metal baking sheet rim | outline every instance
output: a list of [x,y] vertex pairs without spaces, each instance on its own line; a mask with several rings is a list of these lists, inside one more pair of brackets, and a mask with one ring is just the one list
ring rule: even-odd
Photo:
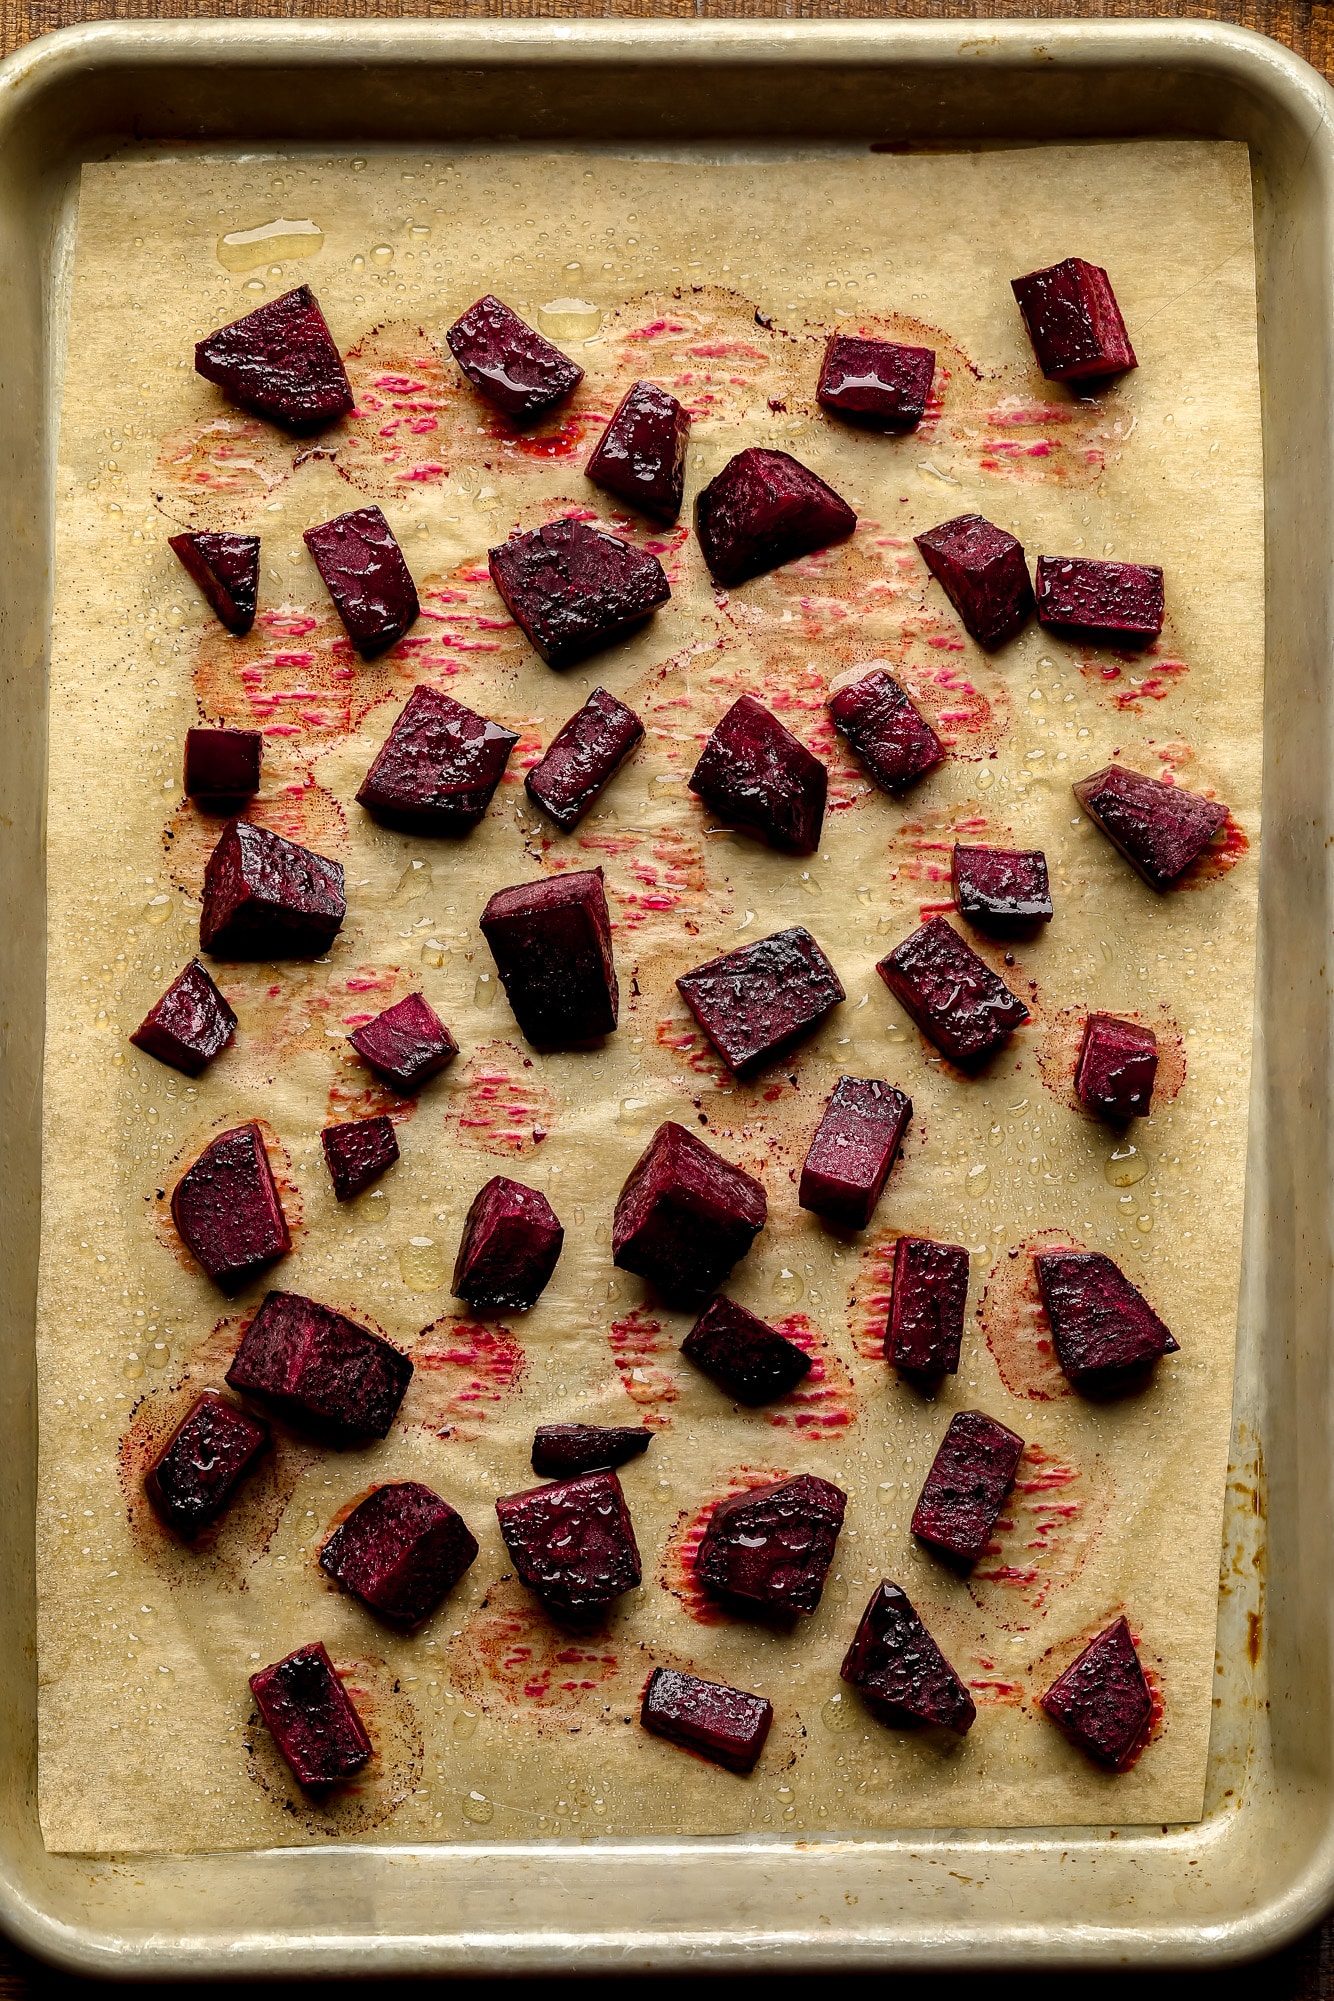
[[[7,331],[0,380],[0,454],[11,499],[0,549],[0,628],[6,635],[0,740],[0,1444],[0,1924],[27,1950],[102,1977],[314,1976],[901,1967],[1221,1964],[1276,1950],[1334,1903],[1334,1477],[1331,1327],[1329,931],[1334,574],[1325,553],[1334,540],[1334,96],[1312,68],[1262,36],[1208,22],[117,22],[60,31],[0,64],[0,292]],[[1160,134],[1246,138],[1255,168],[1267,507],[1267,685],[1259,978],[1233,1456],[1225,1535],[1210,1809],[1194,1828],[904,1832],[893,1836],[345,1848],[117,1860],[46,1855],[37,1826],[33,1542],[35,1447],[34,1339],[43,997],[42,841],[52,485],[64,286],[79,164],[137,142],[417,143],[475,137],[848,142],[850,132],[871,139],[968,143]]]

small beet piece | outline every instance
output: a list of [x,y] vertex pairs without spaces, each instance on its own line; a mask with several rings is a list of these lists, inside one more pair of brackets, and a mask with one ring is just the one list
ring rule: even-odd
[[846,1509],[846,1496],[838,1487],[816,1476],[805,1474],[729,1496],[714,1507],[698,1550],[695,1571],[705,1587],[738,1610],[812,1614],[818,1606]]
[[204,1150],[180,1178],[171,1196],[171,1214],[178,1233],[203,1270],[226,1293],[236,1293],[266,1267],[291,1251],[290,1234],[260,1129],[253,1123],[220,1134]]
[[581,1621],[599,1613],[612,1599],[641,1583],[641,1563],[631,1520],[619,1481],[614,1471],[598,1470],[567,1480],[497,1499],[495,1505],[501,1531],[518,1576],[556,1617]]
[[634,633],[672,594],[659,559],[606,532],[579,521],[563,517],[489,550],[490,575],[510,614],[542,658],[552,669],[562,669]]
[[772,847],[805,855],[818,849],[826,802],[828,775],[825,765],[767,709],[750,695],[742,695],[726,712],[707,741],[688,782],[690,789],[720,818],[758,831]]
[[1071,1251],[1038,1252],[1034,1259],[1041,1297],[1052,1328],[1057,1361],[1076,1390],[1112,1392],[1133,1386],[1162,1355],[1177,1352],[1179,1346],[1164,1323],[1112,1260],[1103,1254]]
[[537,764],[528,771],[524,784],[531,799],[566,832],[573,830],[642,739],[645,731],[641,719],[601,687],[594,689],[584,706],[562,726]]
[[999,938],[1021,936],[1054,917],[1047,865],[1043,851],[1014,851],[985,847],[956,845],[953,851],[952,888],[959,915],[976,928]]
[[1091,1013],[1087,1019],[1075,1073],[1075,1092],[1081,1103],[1094,1115],[1117,1123],[1149,1114],[1158,1060],[1155,1032],[1139,1024],[1101,1013]]
[[446,340],[459,367],[476,389],[506,415],[522,424],[537,417],[573,392],[582,380],[584,371],[501,301],[488,294],[474,303],[446,332]]
[[257,607],[260,540],[258,536],[219,532],[187,532],[168,538],[169,544],[224,627],[239,637],[249,632]]
[[898,794],[946,758],[945,746],[889,672],[878,668],[832,691],[827,705],[834,725],[869,769],[876,782],[889,794]]
[[1169,889],[1223,828],[1228,818],[1226,806],[1179,786],[1156,780],[1121,766],[1110,765],[1074,784],[1072,789],[1082,808],[1153,889]]
[[849,1229],[865,1229],[875,1211],[912,1114],[912,1103],[900,1090],[884,1081],[843,1076],[838,1080],[806,1154],[799,1183],[799,1206]]
[[1106,270],[1079,258],[1071,258],[1010,282],[1040,367],[1046,378],[1063,381],[1098,380],[1138,365]]
[[317,956],[327,950],[346,917],[343,866],[266,829],[244,821],[233,821],[223,832],[206,866],[200,924],[201,947],[215,957],[230,960]]
[[147,1472],[143,1484],[157,1516],[183,1540],[189,1541],[226,1511],[241,1483],[271,1443],[270,1426],[209,1391],[199,1397]]
[[899,1585],[886,1581],[880,1584],[864,1613],[841,1667],[841,1678],[855,1688],[875,1716],[892,1727],[911,1728],[927,1725],[943,1727],[962,1737],[976,1720],[976,1705]]
[[574,1047],[614,1032],[619,1016],[619,997],[602,869],[598,867],[503,889],[489,899],[479,923],[494,958],[509,1004],[525,1037],[535,1045],[552,1049]]
[[965,1247],[905,1236],[896,1243],[891,1302],[884,1343],[885,1358],[910,1376],[926,1379],[957,1372],[965,1318],[970,1260]]
[[748,1774],[754,1769],[772,1724],[773,1708],[768,1700],[723,1684],[712,1683],[682,1671],[657,1668],[646,1685],[641,1708],[641,1725],[650,1733],[694,1751],[735,1773]]
[[422,683],[415,688],[377,754],[355,797],[380,822],[399,831],[427,835],[454,835],[468,832],[484,817],[518,737],[516,733],[480,715],[441,691]]
[[252,1675],[249,1682],[262,1718],[300,1785],[319,1794],[356,1774],[372,1755],[371,1740],[322,1643],[317,1642],[298,1649],[283,1660]]
[[195,348],[195,371],[220,387],[235,403],[295,433],[305,433],[327,426],[353,409],[354,399],[345,368],[318,303],[309,287],[302,285],[198,341]]
[[659,1127],[625,1182],[616,1203],[612,1243],[614,1264],[652,1282],[668,1304],[686,1309],[701,1306],[749,1249],[768,1216],[765,1192],[760,1182],[712,1151],[689,1130],[669,1120]]
[[821,406],[871,429],[902,431],[913,429],[922,419],[933,380],[936,356],[933,350],[862,336],[835,332],[827,341],[816,392]]
[[322,1130],[321,1140],[336,1198],[339,1202],[350,1200],[368,1187],[400,1157],[394,1124],[386,1114],[337,1123]]
[[410,1481],[378,1486],[343,1519],[326,1540],[318,1558],[322,1569],[389,1625],[407,1631],[423,1622],[459,1580],[478,1554],[479,1545],[459,1514],[425,1485]]
[[453,1295],[484,1311],[523,1311],[534,1306],[553,1274],[563,1246],[563,1228],[545,1195],[506,1177],[497,1175],[485,1184],[474,1199],[466,1217],[452,1283]]
[[946,593],[970,635],[984,648],[996,649],[1018,634],[1034,610],[1034,595],[1021,542],[977,513],[953,518],[914,538],[928,567]]
[[786,452],[752,446],[735,455],[697,499],[697,533],[709,571],[719,584],[729,587],[852,535],[858,519],[853,509],[819,477]]
[[681,1353],[737,1400],[756,1407],[788,1393],[811,1371],[811,1356],[745,1308],[719,1294],[706,1307],[682,1343]]
[[304,538],[351,642],[363,656],[378,655],[399,640],[417,620],[420,608],[416,587],[399,545],[381,509],[376,504],[349,511],[304,532]]
[[681,403],[657,383],[641,380],[634,382],[618,406],[586,468],[586,476],[596,484],[624,498],[658,520],[674,521],[679,513],[683,500],[686,454],[691,418]]
[[387,1436],[414,1370],[410,1359],[385,1339],[329,1308],[301,1295],[270,1291],[246,1331],[226,1375],[229,1386],[270,1405],[282,1416],[339,1446]]
[[966,1071],[978,1068],[1007,1042],[1012,1032],[1030,1019],[1029,1011],[943,917],[932,918],[877,964],[878,973],[923,1033],[957,1066]]
[[361,1058],[380,1077],[402,1094],[410,1096],[458,1055],[458,1044],[421,993],[410,994],[349,1034],[348,1039]]
[[675,984],[702,1028],[732,1072],[743,1077],[786,1054],[799,1039],[815,1030],[846,992],[822,949],[803,927],[796,926],[709,961],[677,979]]
[[215,809],[235,806],[252,796],[260,786],[263,737],[260,731],[202,728],[190,728],[185,735],[184,786],[187,795]]
[[911,1522],[912,1532],[939,1553],[964,1566],[971,1566],[985,1550],[1012,1485],[1025,1442],[1009,1429],[979,1411],[964,1411],[953,1415],[921,1490]]
[[1094,1761],[1113,1770],[1124,1769],[1146,1737],[1152,1720],[1152,1696],[1125,1617],[1121,1617],[1099,1634],[1039,1699],[1041,1706],[1072,1742]]
[[195,958],[173,981],[129,1038],[134,1045],[188,1076],[198,1076],[209,1062],[229,1044],[237,1024],[237,1016],[202,964]]
[[1136,648],[1147,645],[1160,634],[1165,616],[1163,571],[1156,566],[1083,559],[1039,556],[1036,574],[1036,610],[1040,625],[1106,645]]
[[532,1466],[539,1475],[562,1479],[593,1470],[615,1468],[644,1452],[652,1441],[654,1433],[643,1427],[611,1427],[558,1423],[537,1427],[532,1452]]

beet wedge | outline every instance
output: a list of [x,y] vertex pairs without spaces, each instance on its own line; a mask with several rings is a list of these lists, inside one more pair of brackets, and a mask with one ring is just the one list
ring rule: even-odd
[[965,1247],[905,1236],[896,1242],[890,1307],[884,1342],[885,1358],[909,1377],[928,1382],[958,1370],[965,1320],[969,1275],[969,1256]]
[[892,675],[882,668],[875,667],[832,688],[827,706],[835,727],[866,766],[878,785],[894,797],[946,759],[946,748]]
[[346,917],[343,866],[270,831],[243,821],[234,821],[224,830],[206,866],[200,922],[200,946],[216,958],[233,961],[263,958],[316,957],[328,949]]
[[1150,644],[1161,632],[1165,615],[1163,571],[1155,566],[1070,558],[1040,556],[1037,564],[1035,600],[1039,624],[1096,644],[1136,649]]
[[555,1049],[577,1047],[614,1032],[619,1018],[619,991],[612,951],[610,919],[600,867],[505,888],[490,898],[479,921],[520,1030],[534,1046]]
[[633,383],[620,402],[587,465],[586,477],[661,521],[674,521],[680,512],[684,491],[686,453],[690,430],[690,416],[676,397],[656,383],[640,380]]
[[511,616],[544,661],[555,670],[563,669],[635,633],[672,596],[668,579],[656,557],[607,532],[578,520],[562,517],[489,550],[490,575]]
[[186,532],[168,538],[168,543],[207,601],[220,623],[234,635],[243,636],[252,626],[257,606],[260,540],[259,536],[217,532]]
[[826,1107],[803,1163],[799,1185],[799,1206],[843,1227],[857,1230],[866,1228],[878,1203],[912,1115],[912,1103],[900,1090],[882,1080],[841,1077]]
[[534,1306],[552,1277],[563,1248],[564,1230],[545,1195],[503,1175],[489,1179],[474,1199],[466,1217],[452,1281],[452,1293],[480,1311],[527,1311]]
[[1073,791],[1083,809],[1151,887],[1161,891],[1172,888],[1227,824],[1227,807],[1179,786],[1155,780],[1121,766],[1110,765],[1074,784]]
[[689,1130],[671,1121],[660,1126],[624,1183],[615,1208],[612,1242],[614,1264],[650,1281],[669,1305],[687,1310],[702,1305],[749,1249],[767,1219],[765,1190],[757,1180],[710,1149]]
[[765,1065],[787,1055],[801,1039],[813,1032],[845,997],[845,990],[820,946],[803,927],[796,926],[707,962],[676,979],[678,991],[731,1072],[746,1078]]
[[956,844],[952,860],[952,888],[958,914],[975,928],[991,936],[1003,938],[1028,936],[1054,916],[1046,858],[1042,851],[1020,851]]
[[1088,1015],[1075,1072],[1074,1089],[1081,1104],[1093,1115],[1119,1125],[1150,1113],[1158,1060],[1157,1038],[1152,1030],[1137,1023],[1095,1012]]
[[700,494],[696,506],[697,534],[709,571],[718,584],[729,587],[851,536],[858,522],[854,510],[818,476],[786,452],[755,447],[738,452]]
[[369,505],[350,511],[303,532],[303,536],[352,644],[364,657],[376,656],[395,644],[417,620],[420,608],[416,586],[389,523],[378,505]]
[[980,1068],[1005,1045],[1013,1031],[1031,1019],[1028,1010],[942,916],[926,922],[876,966],[877,972],[925,1036],[948,1058],[965,1072]]
[[1179,1345],[1161,1319],[1111,1259],[1100,1253],[1058,1250],[1035,1254],[1034,1262],[1041,1296],[1052,1330],[1057,1360],[1071,1384],[1082,1392],[1109,1394],[1136,1387],[1161,1356],[1178,1351]]
[[584,706],[560,729],[537,764],[526,775],[525,788],[530,798],[565,832],[572,832],[644,737],[644,725],[637,715],[600,687],[593,690]]
[[811,854],[818,849],[825,811],[828,777],[825,765],[767,709],[750,695],[743,695],[729,708],[708,739],[687,784],[718,818],[756,831],[774,848],[797,854]]
[[1072,1743],[1096,1763],[1114,1771],[1125,1769],[1145,1742],[1153,1720],[1153,1699],[1127,1622],[1122,1616],[1097,1636],[1041,1697],[1041,1706]]
[[992,651],[1008,642],[1022,629],[1033,612],[1035,602],[1022,544],[1012,535],[976,513],[953,518],[913,538],[929,569],[943,588],[971,637],[984,648]]
[[817,400],[823,408],[870,430],[903,431],[915,428],[924,415],[933,380],[936,356],[930,349],[846,333],[836,333],[828,338],[817,385]]
[[216,1136],[183,1174],[171,1195],[171,1213],[177,1232],[205,1273],[227,1294],[238,1292],[262,1271],[291,1250],[290,1233],[259,1126],[251,1123]]
[[911,1522],[912,1533],[943,1557],[964,1569],[972,1565],[986,1550],[1015,1477],[1025,1441],[997,1421],[976,1410],[953,1415],[921,1490]]
[[340,1202],[353,1199],[376,1181],[400,1157],[394,1123],[386,1114],[337,1123],[322,1130],[320,1137],[336,1198]]
[[557,1423],[537,1427],[534,1437],[531,1459],[534,1471],[542,1476],[563,1479],[594,1470],[613,1469],[642,1454],[652,1442],[654,1433],[646,1428]]
[[814,1475],[804,1474],[728,1496],[714,1507],[697,1553],[696,1574],[705,1587],[728,1607],[738,1612],[785,1615],[813,1613],[818,1606],[846,1510],[846,1495],[833,1484]]
[[640,1719],[643,1729],[690,1750],[742,1776],[754,1770],[772,1724],[773,1708],[768,1700],[723,1684],[708,1682],[686,1672],[658,1667],[651,1676],[643,1694]]
[[410,1631],[426,1620],[465,1573],[478,1554],[479,1545],[458,1512],[422,1483],[407,1481],[378,1486],[340,1521],[325,1541],[318,1558],[322,1569],[377,1617],[398,1630]]
[[243,1482],[272,1444],[269,1425],[210,1391],[199,1397],[154,1461],[144,1479],[145,1490],[156,1514],[180,1539],[189,1542],[226,1512]]
[[737,1400],[755,1407],[767,1403],[797,1387],[813,1366],[807,1353],[736,1302],[718,1294],[710,1301],[682,1343],[681,1353]]
[[330,1308],[301,1295],[271,1291],[248,1326],[225,1378],[231,1387],[266,1404],[282,1417],[332,1444],[344,1447],[387,1436],[413,1373],[412,1361],[385,1339]]
[[221,388],[233,402],[299,435],[323,428],[350,412],[355,404],[345,368],[319,306],[309,287],[302,285],[200,340],[195,347],[195,371]]
[[518,424],[532,422],[572,393],[582,380],[584,371],[501,301],[489,294],[477,301],[446,330],[446,340],[455,359],[468,381],[493,405]]
[[866,1609],[840,1669],[842,1679],[855,1688],[874,1715],[892,1728],[937,1726],[963,1737],[976,1719],[976,1707],[970,1695],[925,1626],[907,1596],[897,1584],[886,1581],[879,1586]]
[[237,1024],[237,1016],[202,964],[195,958],[173,981],[129,1038],[132,1043],[164,1063],[191,1077],[197,1076],[230,1043]]
[[459,1052],[454,1038],[421,993],[411,994],[350,1033],[348,1039],[363,1061],[381,1078],[402,1095],[414,1095],[426,1082],[446,1067]]
[[250,1677],[249,1684],[262,1718],[298,1783],[318,1797],[359,1772],[372,1756],[372,1742],[322,1642],[307,1645]]
[[260,789],[263,737],[259,731],[201,728],[187,730],[185,743],[184,788],[187,795],[212,811],[235,811]]
[[355,797],[380,823],[399,831],[427,835],[452,836],[468,833],[485,815],[519,735],[475,712],[441,691],[421,683],[413,691],[367,773]]
[[596,1618],[617,1596],[640,1585],[642,1570],[631,1519],[618,1478],[612,1470],[602,1470],[498,1499],[495,1505],[502,1534],[519,1579],[537,1594],[546,1609],[559,1619],[580,1623]]
[[1137,366],[1136,358],[1106,270],[1083,259],[1074,257],[1010,281],[1042,373],[1051,380],[1095,383]]

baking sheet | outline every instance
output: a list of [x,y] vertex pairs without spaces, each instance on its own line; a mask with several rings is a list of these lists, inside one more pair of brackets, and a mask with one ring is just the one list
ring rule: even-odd
[[[1258,825],[1262,523],[1249,175],[1243,146],[1166,142],[952,155],[635,161],[569,153],[180,160],[85,169],[61,445],[50,807],[51,921],[41,1339],[41,1812],[47,1845],[64,1851],[218,1848],[316,1840],[1192,1820],[1203,1796],[1239,1247]],[[373,1451],[324,1455],[292,1439],[206,1551],[167,1547],[137,1496],[150,1445],[225,1367],[250,1298],[230,1312],[173,1246],[166,1196],[212,1131],[265,1118],[299,1228],[278,1280],[369,1318],[413,1351],[419,1369],[394,1435]],[[180,739],[199,714],[268,730],[261,819],[347,862],[350,918],[327,963],[222,970],[242,1023],[236,1045],[194,1087],[128,1047],[124,1037],[195,946],[198,880],[215,830],[179,801]],[[662,1117],[683,1116],[767,1181],[771,1223],[730,1290],[818,1350],[818,1370],[787,1405],[740,1414],[675,1356],[685,1326],[609,1266],[609,1215],[618,1183]],[[623,384],[643,373],[671,382],[695,407],[691,491],[746,442],[789,447],[859,505],[855,541],[725,595],[710,588],[692,538],[624,521],[578,470]],[[1047,849],[1060,916],[1011,972],[1036,1019],[984,1080],[962,1082],[922,1044],[872,972],[875,960],[947,896],[949,844],[990,835]],[[637,1411],[660,1435],[624,1477],[646,1573],[593,1642],[557,1632],[509,1576],[490,1501],[525,1484],[533,1424],[565,1416],[629,1422]],[[1147,659],[1083,653],[1033,629],[991,663],[968,642],[911,550],[911,532],[973,507],[1015,530],[1029,549],[1163,562],[1171,622]],[[624,998],[621,1031],[601,1054],[527,1059],[474,921],[500,884],[593,861],[606,866]],[[558,678],[508,625],[484,574],[487,544],[576,506],[660,550],[674,600],[642,638]],[[703,1513],[731,1486],[809,1468],[850,1492],[849,1519],[819,1614],[785,1637],[709,1614],[688,1562]],[[397,1641],[324,1586],[312,1554],[333,1512],[376,1479],[422,1477],[459,1506],[484,1545],[472,1572],[420,1638]],[[413,682],[431,678],[524,734],[488,820],[464,845],[390,836],[345,803]],[[849,999],[791,1067],[746,1089],[725,1078],[674,996],[674,975],[731,944],[804,921],[835,960]],[[349,357],[360,414],[313,453],[226,409],[188,367],[198,334],[307,278]],[[1015,1251],[1045,1238],[1109,1249],[1181,1340],[1146,1395],[1104,1407],[1062,1393]],[[820,856],[797,865],[712,826],[683,787],[699,742],[741,687],[756,689],[831,763],[831,811]],[[330,1198],[317,1131],[382,1099],[342,1047],[347,1026],[418,986],[452,1025],[464,1053],[399,1128],[404,1161],[348,1216]],[[839,1689],[837,1662],[878,1577],[900,1580],[979,1700],[979,1723],[955,1751],[879,1728]],[[327,1810],[300,1799],[251,1717],[246,1674],[317,1635],[346,1667],[381,1753],[361,1786]],[[1156,899],[1076,813],[1066,785],[1115,753],[1227,799],[1229,841],[1192,887]],[[842,1241],[796,1209],[793,1173],[836,1075],[889,1076],[914,1097],[914,1130],[870,1232]],[[1030,1444],[997,1550],[965,1584],[910,1546],[910,1507],[950,1410],[973,1405],[1016,1427]],[[1110,268],[1142,366],[1088,402],[1040,382],[1004,281],[1074,249]],[[559,1273],[531,1316],[480,1325],[455,1312],[446,1284],[468,1200],[498,1170],[545,1188],[568,1230]],[[367,668],[343,649],[299,530],[367,497],[385,505],[423,590],[424,618],[394,655]],[[442,328],[485,288],[541,320],[589,371],[572,408],[520,439],[458,388]],[[1162,1699],[1154,1740],[1129,1775],[1095,1774],[1032,1711],[1033,1698],[1096,1629],[1124,1608]],[[888,1255],[904,1229],[969,1244],[975,1307],[959,1378],[925,1403],[877,1358]],[[868,658],[887,658],[951,738],[956,756],[903,806],[872,793],[823,720],[828,680]],[[823,333],[836,321],[930,341],[941,407],[907,440],[869,439],[825,422],[810,398]],[[649,740],[577,837],[556,841],[524,803],[522,767],[599,681],[644,715]],[[770,1694],[778,1721],[755,1778],[741,1782],[643,1737],[633,1719],[644,1677],[671,1662]],[[1071,1039],[1088,1004],[1140,1013],[1165,1043],[1160,1109],[1127,1150],[1067,1103]],[[263,534],[262,615],[243,643],[213,628],[164,540],[189,522]],[[316,225],[260,241],[223,243],[281,218]]]

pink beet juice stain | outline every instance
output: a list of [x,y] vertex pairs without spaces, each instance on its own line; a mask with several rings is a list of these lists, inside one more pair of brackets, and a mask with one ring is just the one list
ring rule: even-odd
[[519,1390],[528,1366],[524,1349],[507,1327],[495,1323],[483,1324],[446,1316],[421,1330],[411,1351],[415,1371],[406,1418],[446,1441],[462,1441],[477,1437],[495,1411]]
[[1057,1361],[1050,1326],[1040,1296],[1032,1258],[1035,1251],[1062,1248],[1084,1248],[1066,1232],[1047,1230],[1005,1252],[991,1271],[978,1309],[982,1330],[1006,1387],[1016,1396],[1046,1401],[1074,1394]]
[[640,1407],[643,1425],[654,1430],[670,1429],[671,1419],[666,1409],[679,1398],[679,1384],[676,1375],[663,1367],[658,1357],[675,1353],[675,1345],[659,1321],[640,1307],[611,1323],[607,1337],[614,1363],[626,1394]]
[[1012,1622],[997,1605],[997,1593],[1014,1599],[1035,1615],[1045,1611],[1052,1599],[1076,1581],[1098,1540],[1112,1498],[1108,1475],[1100,1460],[1087,1468],[1030,1442],[1022,1455],[1014,1486],[997,1523],[994,1538],[970,1574],[967,1587],[976,1604],[995,1610],[1005,1624]]
[[812,1366],[805,1379],[764,1412],[770,1424],[780,1429],[790,1429],[810,1439],[836,1435],[854,1422],[861,1408],[850,1372],[832,1351],[826,1337],[803,1314],[794,1314],[771,1323],[776,1331],[812,1358]]
[[553,1127],[556,1111],[554,1095],[542,1081],[536,1065],[509,1042],[497,1041],[480,1045],[462,1072],[460,1097],[448,1116],[462,1144],[500,1157],[519,1158],[535,1153]]

